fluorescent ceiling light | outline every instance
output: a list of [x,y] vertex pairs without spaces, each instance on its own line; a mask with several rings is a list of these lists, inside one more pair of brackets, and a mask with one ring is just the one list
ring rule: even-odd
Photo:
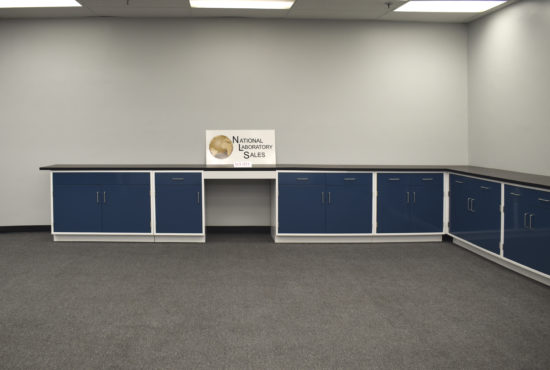
[[506,1],[487,0],[473,1],[466,1],[457,0],[453,1],[409,1],[393,11],[400,12],[428,12],[451,13],[476,13],[483,12],[506,2]]
[[223,9],[221,8],[230,9],[290,9],[294,3],[295,0],[190,0],[190,6],[193,8],[216,8]]
[[0,8],[35,8],[58,7],[81,7],[81,4],[74,0],[0,0]]

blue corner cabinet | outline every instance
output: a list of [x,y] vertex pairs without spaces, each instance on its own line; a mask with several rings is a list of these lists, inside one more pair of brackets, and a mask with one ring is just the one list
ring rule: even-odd
[[505,205],[504,210],[505,218],[503,251],[504,257],[521,264],[544,273],[550,275],[550,192],[515,186],[505,185]]
[[496,254],[500,254],[501,222],[501,213],[500,209],[501,201],[501,184],[499,183],[459,175],[451,174],[450,179],[449,230],[451,234]]
[[53,190],[53,232],[90,233],[151,233],[150,173],[85,172],[81,173],[61,172],[52,174]]
[[372,173],[311,173],[279,172],[278,177],[278,211],[279,233],[302,234],[366,234],[372,232]]
[[443,229],[443,173],[380,173],[377,178],[378,196],[377,207],[378,233],[441,233]]
[[156,233],[177,234],[203,234],[203,226],[202,205],[203,201],[202,186],[202,173],[182,172],[165,173],[155,173]]

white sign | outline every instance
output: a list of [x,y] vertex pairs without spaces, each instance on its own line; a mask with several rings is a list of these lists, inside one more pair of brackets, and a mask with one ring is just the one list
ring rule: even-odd
[[213,165],[228,164],[240,167],[248,167],[257,164],[276,164],[275,137],[275,130],[206,130],[206,161],[207,165]]

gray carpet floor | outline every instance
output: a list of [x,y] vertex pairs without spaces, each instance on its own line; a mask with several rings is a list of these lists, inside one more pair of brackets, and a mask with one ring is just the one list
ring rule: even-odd
[[155,369],[212,368],[252,369],[360,368],[365,369],[550,369],[550,288],[523,277],[449,243],[330,245],[275,245],[268,235],[211,235],[205,245],[100,243],[53,243],[48,233],[0,233],[0,368],[59,369],[127,368]]

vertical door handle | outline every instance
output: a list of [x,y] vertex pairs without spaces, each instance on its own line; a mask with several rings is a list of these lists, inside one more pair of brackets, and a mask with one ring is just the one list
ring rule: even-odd
[[475,212],[474,207],[474,203],[475,199],[473,198],[471,198],[471,206],[470,208],[471,212]]
[[96,191],[96,203],[99,204],[99,191]]
[[533,226],[533,219],[535,215],[534,213],[532,214],[530,214],[529,217],[529,229],[534,229]]
[[410,192],[405,193],[407,194],[407,203],[410,203]]
[[331,192],[328,192],[328,204],[331,204]]
[[416,192],[413,192],[413,203],[416,203]]
[[321,192],[321,203],[324,204],[324,192]]
[[103,202],[105,205],[106,201],[106,191],[104,191],[103,194]]
[[197,204],[200,204],[200,192],[197,192]]
[[527,216],[530,214],[527,212],[525,213],[524,214],[524,228],[529,228],[527,224]]

